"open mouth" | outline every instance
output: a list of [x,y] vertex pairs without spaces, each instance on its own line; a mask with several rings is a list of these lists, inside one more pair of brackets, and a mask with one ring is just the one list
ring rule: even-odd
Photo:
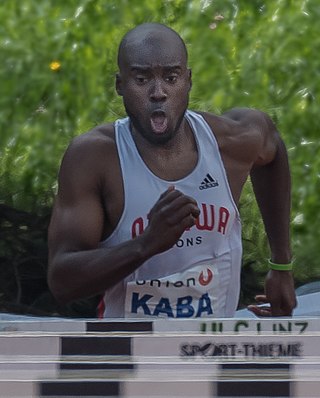
[[151,117],[151,125],[153,132],[157,134],[161,134],[165,132],[167,128],[168,124],[168,121],[165,112],[161,110],[156,110],[152,112]]

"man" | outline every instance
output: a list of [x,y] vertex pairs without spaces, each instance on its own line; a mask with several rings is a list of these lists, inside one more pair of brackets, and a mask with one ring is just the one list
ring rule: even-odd
[[155,317],[176,318],[233,316],[237,306],[240,286],[241,244],[241,229],[237,206],[244,183],[250,173],[264,221],[271,249],[272,268],[266,278],[265,296],[258,297],[261,301],[271,303],[270,309],[256,306],[250,308],[258,315],[290,316],[296,304],[291,266],[291,255],[289,239],[290,179],[286,151],[277,131],[269,117],[261,112],[249,109],[234,109],[221,116],[187,110],[192,73],[187,66],[187,51],[184,43],[176,32],[161,24],[149,23],[138,26],[127,33],[120,44],[118,58],[119,73],[116,78],[116,88],[123,101],[128,117],[100,127],[74,139],[64,156],[59,177],[59,189],[49,230],[49,285],[56,298],[62,302],[104,293],[102,315],[106,317]]

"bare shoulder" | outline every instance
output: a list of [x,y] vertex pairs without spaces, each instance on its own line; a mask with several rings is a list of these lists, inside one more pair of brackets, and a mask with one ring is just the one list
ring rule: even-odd
[[91,130],[87,132],[73,138],[67,149],[66,155],[73,157],[82,156],[80,157],[87,156],[91,157],[95,153],[95,158],[99,157],[100,154],[105,154],[106,151],[111,151],[115,148],[115,144],[114,129],[113,124],[107,124],[105,125],[98,126]]
[[96,127],[92,130],[74,138],[69,145],[63,157],[59,174],[59,181],[60,191],[75,191],[81,187],[96,189],[101,182],[105,180],[109,170],[117,163],[117,153],[114,134],[114,128],[112,124],[107,124]]
[[113,124],[108,124],[104,125],[98,126],[91,130],[72,139],[64,155],[62,162],[61,169],[70,168],[74,165],[79,169],[83,169],[95,165],[99,166],[100,162],[107,162],[116,155],[116,148]]
[[222,114],[222,117],[233,121],[238,122],[241,127],[249,129],[253,131],[259,131],[265,134],[272,134],[276,132],[276,128],[271,118],[268,114],[257,109],[251,108],[234,108]]
[[277,129],[272,120],[267,114],[259,110],[251,108],[234,108],[227,111],[221,115],[217,115],[206,112],[200,112],[210,126],[218,134],[225,134],[233,136],[239,135],[247,133],[249,136],[258,135],[272,135],[277,133]]
[[264,164],[270,162],[275,155],[280,138],[276,127],[269,115],[259,110],[250,108],[234,108],[220,115],[216,115],[208,113],[201,113],[213,131],[220,147],[221,151],[251,162],[254,164]]

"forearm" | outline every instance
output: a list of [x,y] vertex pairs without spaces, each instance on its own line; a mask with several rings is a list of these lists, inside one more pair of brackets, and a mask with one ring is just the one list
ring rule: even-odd
[[283,142],[279,140],[278,148],[273,161],[267,165],[254,168],[251,173],[251,178],[254,190],[263,219],[271,251],[271,261],[278,263],[287,263],[291,261],[290,234],[290,219],[291,197],[291,189],[290,172],[286,150]]
[[[63,218],[55,216],[49,230],[49,263],[48,282],[51,290],[57,299],[63,303],[76,299],[98,294],[115,285],[133,272],[147,260],[155,255],[169,250],[178,240],[186,229],[192,227],[200,212],[195,200],[174,189],[169,189],[162,194],[149,213],[149,224],[142,234],[137,237],[110,248],[98,248],[101,228],[93,227],[100,221],[101,213],[95,218],[96,222],[92,224],[88,218],[80,224],[80,228],[76,228],[73,219],[70,215],[64,217],[64,222],[59,224],[55,220]],[[73,221],[73,229],[67,228]]]
[[143,237],[134,239],[111,248],[99,248],[91,250],[82,251],[68,252],[57,254],[49,261],[48,281],[50,289],[59,302],[66,303],[77,299],[91,296],[102,293],[108,288],[118,283],[137,269],[146,259],[150,257],[145,248]]

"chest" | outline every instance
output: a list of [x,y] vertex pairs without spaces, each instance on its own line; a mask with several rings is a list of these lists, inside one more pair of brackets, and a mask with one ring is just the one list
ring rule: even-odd
[[103,199],[106,216],[105,229],[106,236],[111,235],[124,217],[128,217],[128,224],[141,217],[144,225],[148,213],[164,191],[173,185],[184,193],[194,198],[200,205],[204,204],[204,214],[209,208],[209,214],[216,218],[215,211],[221,207],[230,208],[238,201],[244,183],[248,175],[249,167],[248,162],[243,162],[241,158],[234,157],[234,150],[230,151],[231,146],[225,139],[219,140],[215,144],[211,136],[212,132],[204,134],[196,132],[201,135],[201,143],[199,139],[190,146],[188,151],[177,151],[174,156],[162,156],[151,151],[146,154],[139,153],[132,140],[130,135],[127,131],[128,138],[123,138],[122,134],[118,134],[118,150],[112,169],[108,169]]
[[[162,156],[152,152],[143,157],[143,162],[142,162],[145,166],[145,170],[149,171],[151,175],[158,179],[174,183],[176,181],[182,180],[191,174],[196,167],[198,162],[198,152],[195,146],[184,151],[179,151],[169,156]],[[144,169],[140,169],[141,173]]]
[[[203,154],[195,160],[193,167],[179,168],[171,174],[172,179],[165,179],[152,171],[145,163],[135,160],[130,164],[126,158],[121,160],[121,178],[108,201],[107,214],[108,237],[115,229],[119,235],[125,234],[125,239],[131,239],[142,233],[148,224],[148,214],[159,198],[161,194],[171,186],[196,200],[198,204],[201,214],[196,226],[198,230],[215,231],[225,234],[230,221],[234,218],[236,210],[226,175],[223,165],[220,158],[211,158]],[[190,172],[180,174],[181,170]]]

